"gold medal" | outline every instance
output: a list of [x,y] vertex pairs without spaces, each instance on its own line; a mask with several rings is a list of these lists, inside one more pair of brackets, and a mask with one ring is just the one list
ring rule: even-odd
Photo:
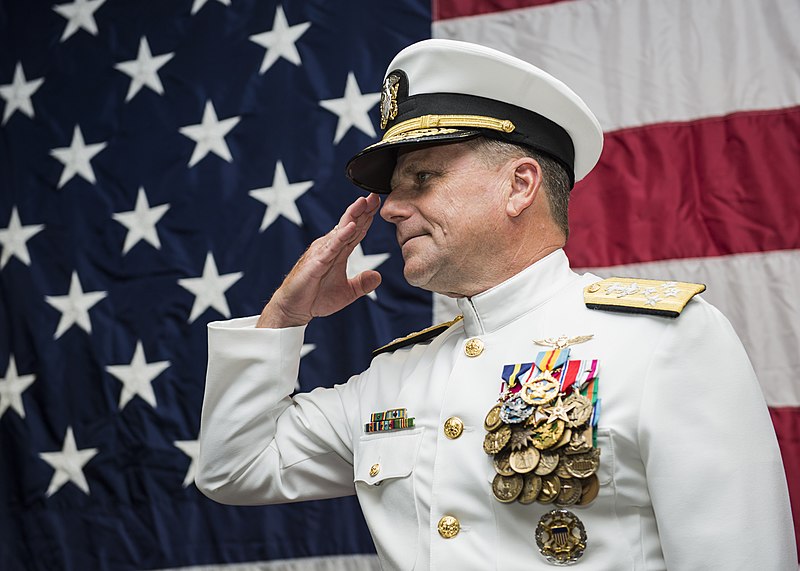
[[558,496],[560,491],[560,480],[558,476],[552,474],[542,478],[542,488],[537,499],[538,503],[547,504],[554,502]]
[[559,461],[559,456],[557,452],[547,451],[541,451],[540,455],[540,459],[534,471],[535,474],[541,476],[545,476],[553,472],[557,468]]
[[500,427],[502,423],[500,416],[501,405],[497,404],[490,409],[486,416],[484,423],[484,428],[488,431],[493,431]]
[[524,401],[530,405],[541,406],[546,405],[556,400],[558,396],[560,388],[560,383],[552,375],[549,371],[545,371],[531,381],[528,381],[524,383],[519,394]]
[[583,430],[577,429],[572,430],[572,435],[569,443],[563,450],[565,454],[570,455],[584,453],[590,451],[592,448],[592,428],[590,427]]
[[589,452],[581,454],[563,456],[561,461],[568,473],[577,478],[587,478],[595,473],[599,467],[600,449],[593,449]]
[[492,485],[492,490],[496,499],[504,503],[510,503],[517,499],[522,490],[524,481],[522,476],[517,474],[513,476],[505,476],[497,474],[493,480]]
[[599,490],[599,481],[596,475],[593,475],[582,481],[582,489],[581,498],[577,505],[582,506],[586,506],[594,500],[598,494]]
[[572,429],[568,428],[565,428],[563,433],[561,437],[557,443],[551,448],[556,449],[561,448],[569,443],[571,439],[572,435]]
[[522,491],[517,499],[521,503],[526,505],[535,502],[542,488],[542,478],[533,474],[528,474],[524,476],[523,488]]
[[494,456],[494,460],[493,461],[496,472],[501,475],[508,476],[513,476],[515,472],[510,466],[509,459],[511,452],[510,450],[504,450]]
[[513,451],[510,456],[509,463],[513,471],[519,474],[526,474],[535,468],[539,460],[540,455],[538,450],[533,447],[528,447],[520,450]]
[[567,471],[564,460],[564,456],[560,456],[558,464],[556,469],[554,473],[562,479],[566,479],[575,477],[571,473]]
[[544,424],[534,429],[534,437],[533,446],[541,450],[552,448],[560,440],[565,428],[565,423],[561,420],[557,420],[553,422]]
[[487,433],[485,437],[483,446],[484,450],[487,454],[497,454],[504,448],[510,439],[511,435],[511,429],[508,425],[504,425],[495,431]]
[[560,480],[561,486],[558,497],[555,499],[555,504],[560,507],[567,507],[575,504],[579,502],[582,495],[582,486],[579,480],[572,478],[562,479]]
[[576,562],[583,554],[587,544],[587,534],[581,521],[570,511],[561,509],[548,512],[540,518],[535,533],[536,542],[541,554],[551,563],[558,565],[566,565]]
[[577,392],[575,392],[564,401],[564,407],[569,409],[567,415],[569,420],[567,422],[568,426],[573,427],[583,426],[590,418],[593,409],[591,400]]

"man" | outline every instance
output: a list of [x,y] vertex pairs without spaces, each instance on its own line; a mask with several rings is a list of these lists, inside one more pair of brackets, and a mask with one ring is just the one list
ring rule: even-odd
[[[602,130],[585,104],[562,83],[537,68],[493,50],[460,42],[428,40],[404,49],[389,66],[381,106],[384,138],[352,159],[347,174],[358,186],[386,195],[382,208],[376,193],[354,201],[332,231],[312,244],[258,317],[209,324],[209,373],[202,417],[198,487],[211,498],[230,504],[266,504],[357,494],[385,569],[541,569],[573,562],[587,569],[794,569],[796,562],[787,490],[776,440],[756,379],[741,344],[722,314],[694,295],[705,288],[695,284],[600,278],[572,273],[562,248],[567,236],[566,206],[571,185],[591,171],[602,149]],[[346,279],[346,258],[365,235],[378,208],[382,217],[395,225],[409,284],[456,298],[463,317],[379,349],[368,370],[338,386],[292,397],[306,323],[333,313],[378,287],[381,277],[374,270]]]

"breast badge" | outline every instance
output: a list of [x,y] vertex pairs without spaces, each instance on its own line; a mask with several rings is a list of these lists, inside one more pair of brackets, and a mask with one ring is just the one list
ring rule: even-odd
[[557,565],[568,565],[576,562],[584,553],[587,543],[587,535],[583,524],[577,516],[565,509],[555,509],[542,516],[538,523],[535,533],[535,539],[541,554],[550,562]]

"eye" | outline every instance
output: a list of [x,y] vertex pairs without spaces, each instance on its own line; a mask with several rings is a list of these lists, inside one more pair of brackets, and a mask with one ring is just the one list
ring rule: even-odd
[[416,176],[416,184],[421,185],[429,181],[434,175],[434,173],[427,171],[418,171],[415,176]]

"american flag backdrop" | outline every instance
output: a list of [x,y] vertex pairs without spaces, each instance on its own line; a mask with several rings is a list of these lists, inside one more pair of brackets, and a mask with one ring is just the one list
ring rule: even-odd
[[[361,193],[342,176],[346,159],[378,137],[378,104],[381,79],[391,56],[410,43],[430,36],[478,42],[526,59],[557,75],[581,95],[598,116],[608,137],[597,169],[574,190],[568,251],[574,266],[601,273],[704,282],[710,287],[704,297],[725,311],[748,349],[772,413],[788,474],[796,522],[800,512],[800,300],[800,45],[798,0],[438,0],[269,1],[265,0],[0,0],[0,569],[160,569],[190,566],[208,568],[252,561],[251,569],[333,570],[377,568],[371,540],[354,498],[280,506],[240,508],[221,506],[203,497],[192,484],[206,363],[206,322],[257,313],[306,246],[334,225],[342,209]],[[349,272],[375,267],[385,278],[378,290],[335,316],[313,321],[306,332],[298,389],[305,390],[343,380],[368,366],[370,351],[391,339],[453,316],[449,301],[405,285],[393,229],[379,220],[350,260]]]

